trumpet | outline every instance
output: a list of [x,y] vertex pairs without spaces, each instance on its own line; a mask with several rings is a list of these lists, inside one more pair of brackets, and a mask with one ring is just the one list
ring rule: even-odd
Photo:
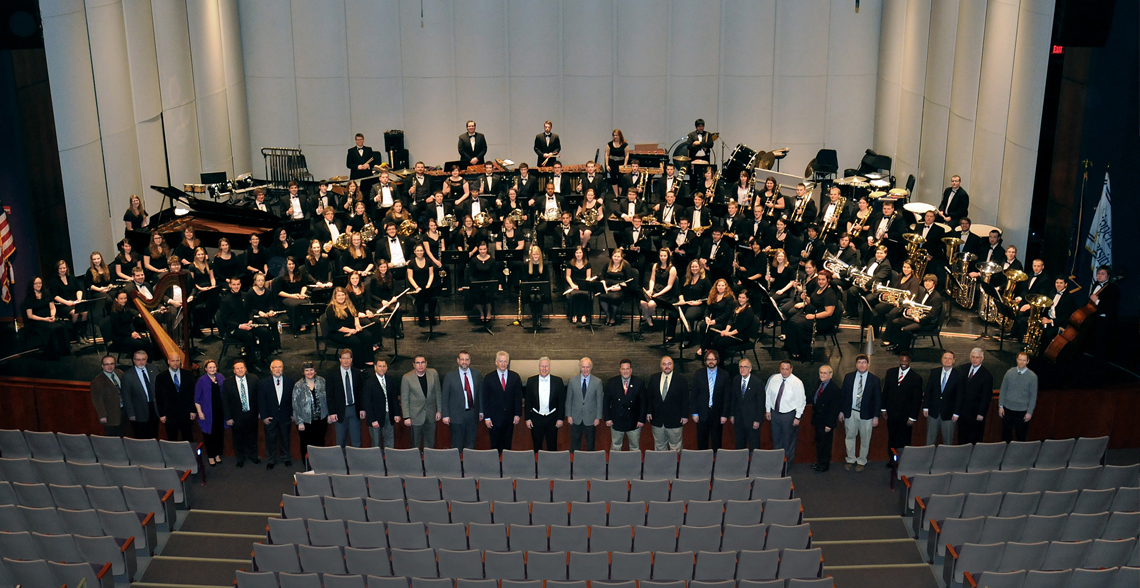
[[878,293],[880,302],[888,303],[898,308],[903,302],[911,299],[912,295],[910,291],[904,289],[894,288],[881,284],[875,284],[872,289],[872,293]]
[[922,304],[908,298],[901,302],[900,307],[904,308],[903,315],[907,318],[921,321],[932,309],[932,306]]

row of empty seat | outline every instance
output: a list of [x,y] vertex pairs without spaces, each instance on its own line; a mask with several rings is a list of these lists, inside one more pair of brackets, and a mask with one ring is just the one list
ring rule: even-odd
[[743,478],[752,477],[781,477],[787,474],[784,450],[720,450],[715,453],[711,450],[605,452],[531,451],[506,451],[484,450],[426,449],[421,453],[418,449],[342,448],[335,447],[309,447],[307,458],[312,472],[329,474],[358,474],[380,476],[486,477],[584,479],[636,479],[647,480]]
[[58,588],[62,586],[78,586],[83,581],[87,587],[113,588],[114,582],[110,563],[97,565],[77,562],[66,563],[41,559],[29,560],[16,560],[5,556],[0,562],[0,588]]
[[188,480],[192,471],[162,466],[157,467],[130,465],[119,466],[99,463],[79,463],[56,460],[41,460],[25,458],[11,459],[0,458],[0,504],[11,504],[15,497],[14,484],[70,486],[74,485],[89,486],[149,487],[164,491],[172,490],[174,503],[188,508],[189,485]]
[[19,506],[38,508],[62,508],[74,510],[94,509],[121,512],[154,513],[155,524],[166,525],[171,532],[175,521],[175,505],[173,499],[174,489],[163,490],[150,487],[138,488],[127,486],[64,486],[37,484],[21,484],[17,483],[12,485]]
[[1034,468],[1085,467],[1103,464],[1109,439],[1105,436],[1022,442],[1017,441],[955,445],[929,445],[904,447],[898,454],[896,475],[900,478],[904,475],[912,477],[921,473],[972,472]]
[[760,523],[797,524],[802,517],[803,509],[799,498],[740,501],[645,502],[499,502],[449,502],[441,500],[392,500],[324,497],[300,496],[283,495],[282,510],[284,518],[313,519],[339,519],[344,521],[446,523],[478,523],[617,526],[646,524],[707,526],[730,522],[734,524],[756,524]]
[[956,548],[968,543],[986,543],[1056,541],[1083,541],[1099,539],[1111,541],[1135,539],[1140,528],[1140,513],[1099,513],[1091,515],[1073,515],[997,517],[949,518],[939,522],[933,522],[927,541],[927,552],[930,563],[934,563],[939,556],[945,556],[949,548]]
[[968,518],[980,516],[996,516],[1007,517],[1033,514],[1047,516],[1062,514],[1092,514],[1106,512],[1140,512],[1140,488],[1121,488],[1115,489],[1070,491],[1064,492],[1034,492],[934,494],[926,498],[917,497],[912,523],[912,529],[915,537],[920,538],[920,532],[929,529],[931,521],[941,521],[948,518]]
[[77,510],[57,508],[37,508],[6,505],[0,507],[0,531],[16,533],[31,532],[59,535],[65,534],[80,535],[90,537],[109,536],[125,541],[133,536],[136,547],[148,549],[149,554],[153,555],[157,534],[154,512],[140,513],[132,511],[120,512],[90,509]]
[[467,550],[474,549],[496,551],[520,550],[531,551],[625,552],[644,551],[733,551],[788,548],[805,549],[811,546],[812,535],[809,524],[769,524],[710,526],[594,526],[474,524],[412,523],[376,523],[333,520],[269,519],[267,534],[269,543],[366,548]]
[[[323,580],[323,588],[495,588],[543,588],[544,580],[509,580],[453,578],[388,577],[348,575],[292,573],[248,572],[242,570],[237,572],[237,588],[320,588]],[[595,588],[663,588],[690,588],[834,588],[834,581],[829,577],[761,580],[721,581],[659,581],[645,580],[613,581],[592,583]],[[551,581],[545,581],[545,588],[588,588],[587,581]]]
[[901,508],[904,515],[914,508],[914,498],[927,497],[933,494],[1060,491],[1093,489],[1097,490],[1139,486],[1140,465],[1132,466],[1079,466],[1060,468],[1031,468],[1027,469],[927,474],[918,474],[911,477],[903,476],[904,491],[900,493]]
[[732,552],[566,552],[399,549],[388,550],[260,544],[254,544],[254,566],[257,571],[327,574],[351,574],[385,576],[461,578],[507,580],[581,580],[590,581],[659,580],[678,581],[701,580],[764,580],[794,578],[817,578],[822,576],[823,564],[821,549],[793,549]]
[[790,498],[793,494],[792,479],[788,477],[723,479],[710,480],[566,479],[532,478],[457,478],[339,475],[302,473],[295,475],[295,493],[300,496],[325,496],[359,498],[439,500],[471,502],[512,501],[539,502],[565,501],[592,502],[654,501],[763,500],[770,498]]
[[137,558],[132,538],[122,539],[106,536],[89,537],[81,535],[64,534],[22,533],[0,532],[0,550],[6,558],[18,560],[41,560],[60,562],[85,562],[97,565],[101,568],[106,562],[112,565],[112,575],[125,577],[132,582],[137,569]]
[[1140,567],[1122,567],[1099,570],[1084,569],[1052,571],[1032,570],[1023,570],[1007,572],[982,572],[980,576],[974,576],[968,572],[964,576],[970,588],[981,586],[988,588],[1134,588],[1140,585]]
[[75,463],[100,463],[114,465],[135,465],[153,467],[169,467],[198,473],[201,462],[190,443],[186,441],[177,442],[162,440],[122,438],[115,436],[107,436],[0,429],[0,456],[7,459],[22,458],[32,458],[40,460],[60,460]]
[[1114,568],[1127,565],[1138,566],[1136,553],[1137,541],[1135,537],[1127,540],[1107,541],[1103,540],[1071,542],[1047,541],[1028,543],[1011,542],[986,544],[967,543],[958,550],[951,547],[944,568],[944,579],[949,587],[951,581],[959,585],[964,579],[964,572],[968,571],[975,576],[987,571],[1002,572],[1025,570],[1059,571],[1070,569],[1091,569]]

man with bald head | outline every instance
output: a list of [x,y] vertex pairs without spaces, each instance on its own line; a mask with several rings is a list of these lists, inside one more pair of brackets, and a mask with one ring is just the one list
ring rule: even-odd
[[688,381],[674,373],[674,361],[670,356],[663,356],[660,362],[661,371],[650,376],[648,385],[646,422],[651,423],[655,447],[655,451],[680,451],[682,447],[682,436],[683,426],[688,422],[689,408]]
[[833,371],[830,365],[824,364],[818,369],[818,381],[814,383],[807,398],[812,407],[812,414],[811,423],[815,431],[816,463],[812,465],[812,469],[818,473],[829,471],[832,453],[834,430],[839,412],[840,396],[841,392],[840,388],[833,379]]

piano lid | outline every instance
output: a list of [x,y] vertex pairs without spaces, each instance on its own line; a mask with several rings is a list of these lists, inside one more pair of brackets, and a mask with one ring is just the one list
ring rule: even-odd
[[179,233],[188,226],[194,227],[204,245],[216,247],[218,238],[224,236],[230,239],[232,248],[241,249],[247,247],[249,235],[264,233],[282,225],[284,221],[276,215],[256,209],[198,198],[172,186],[152,186],[153,189],[171,200],[172,205],[156,213],[149,223],[154,230],[163,234]]

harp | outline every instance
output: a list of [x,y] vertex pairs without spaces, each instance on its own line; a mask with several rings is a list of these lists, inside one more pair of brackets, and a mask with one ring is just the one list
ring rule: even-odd
[[[160,349],[164,357],[179,356],[183,366],[189,368],[189,358],[186,350],[190,347],[188,272],[182,271],[177,273],[167,273],[153,286],[151,299],[143,296],[136,291],[131,293],[134,304],[145,324],[154,344]],[[168,308],[164,304],[176,285],[181,289],[181,305],[178,311],[182,319],[170,323],[176,325],[174,333],[168,333],[154,315],[159,308]]]

